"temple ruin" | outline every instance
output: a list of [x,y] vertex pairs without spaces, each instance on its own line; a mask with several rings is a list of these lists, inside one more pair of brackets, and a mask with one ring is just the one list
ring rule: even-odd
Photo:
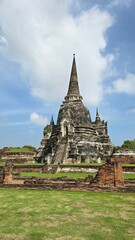
[[73,162],[76,163],[88,162],[86,163],[95,162],[107,162],[108,157],[112,155],[113,149],[114,147],[108,135],[108,131],[107,122],[101,119],[98,112],[98,108],[96,111],[96,116],[95,121],[92,121],[90,113],[88,109],[84,105],[82,101],[83,98],[80,94],[77,72],[76,64],[75,55],[73,55],[73,60],[68,91],[63,102],[60,107],[58,115],[57,123],[55,124],[52,116],[51,122],[44,129],[40,147],[36,156],[37,163],[38,162],[50,164],[69,163]]

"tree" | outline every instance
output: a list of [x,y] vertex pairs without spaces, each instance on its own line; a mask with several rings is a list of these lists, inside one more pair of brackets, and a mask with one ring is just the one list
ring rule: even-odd
[[135,149],[135,140],[125,140],[121,147],[123,148],[134,149]]
[[37,150],[34,146],[28,145],[24,145],[23,148],[26,148],[32,151],[36,152]]

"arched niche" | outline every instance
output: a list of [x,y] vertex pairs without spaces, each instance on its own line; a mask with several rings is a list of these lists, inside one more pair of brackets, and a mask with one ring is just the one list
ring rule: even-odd
[[69,130],[69,124],[66,120],[61,123],[61,127],[62,137],[67,136],[68,136]]
[[70,136],[68,135],[74,133],[74,128],[73,124],[65,119],[65,121],[64,119],[61,123],[61,129],[62,137],[67,136],[65,137]]

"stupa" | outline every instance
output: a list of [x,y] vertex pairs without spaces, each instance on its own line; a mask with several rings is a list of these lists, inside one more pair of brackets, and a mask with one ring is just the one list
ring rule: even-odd
[[63,102],[60,107],[58,115],[57,123],[55,124],[52,116],[51,122],[44,129],[40,147],[39,148],[36,157],[37,162],[45,163],[50,164],[67,163],[74,162],[72,163],[88,162],[101,162],[107,161],[108,157],[112,155],[113,149],[114,147],[108,135],[108,131],[107,122],[101,119],[99,115],[98,109],[96,109],[96,114],[95,121],[91,121],[91,116],[89,111],[84,105],[82,101],[83,98],[80,94],[77,72],[76,64],[75,55],[73,55],[73,60],[68,91]]

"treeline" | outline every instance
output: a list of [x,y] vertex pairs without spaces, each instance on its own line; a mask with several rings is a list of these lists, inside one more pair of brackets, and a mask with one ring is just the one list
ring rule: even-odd
[[121,148],[134,149],[135,149],[135,139],[133,140],[125,140],[122,145]]
[[37,149],[33,146],[29,145],[25,145],[22,147],[5,147],[2,149],[0,149],[0,152],[1,154],[6,153],[13,153],[14,152],[16,153],[19,152],[17,153],[22,152],[32,152],[30,153],[34,152],[33,153],[37,152]]
[[25,145],[21,148],[26,148],[32,151],[36,152],[38,150],[33,146],[29,145]]

